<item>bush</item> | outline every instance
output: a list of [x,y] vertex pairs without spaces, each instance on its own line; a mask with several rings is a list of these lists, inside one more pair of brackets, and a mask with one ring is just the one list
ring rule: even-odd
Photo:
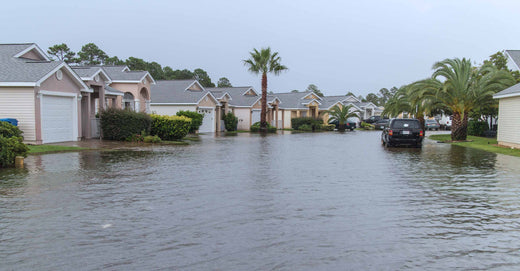
[[365,122],[361,122],[361,127],[366,130],[371,130],[375,129],[375,126],[371,124]]
[[[310,117],[303,117],[299,118],[295,118],[291,119],[291,125],[294,130],[304,130],[300,128],[300,126],[305,125],[307,125],[311,127],[311,131],[318,131],[322,129],[323,124],[323,120],[321,119],[317,119]],[[309,129],[306,126],[305,129]],[[306,130],[304,131],[308,131],[310,130]]]
[[308,124],[303,124],[299,126],[298,129],[298,130],[303,131],[313,131],[312,126]]
[[16,126],[13,125],[8,122],[2,121],[0,121],[0,135],[6,137],[6,138],[15,137],[22,137],[23,132]]
[[229,131],[236,131],[237,129],[238,119],[232,112],[228,112],[224,117],[224,121],[226,130]]
[[191,111],[179,111],[175,114],[178,116],[183,116],[187,117],[191,119],[191,125],[189,131],[189,133],[195,133],[203,123],[204,114],[201,114],[197,112]]
[[185,116],[165,116],[152,114],[151,116],[152,120],[151,129],[150,135],[155,135],[164,140],[178,140],[183,138],[189,133],[191,125],[191,119]]
[[477,136],[483,136],[485,132],[489,130],[489,126],[487,122],[483,121],[474,120],[470,120],[468,123],[468,132],[467,130],[468,135]]
[[[251,132],[259,132],[260,130],[260,122],[257,122],[253,124],[250,129]],[[268,123],[267,124],[267,132],[270,133],[276,133],[277,129],[276,127],[272,126]]]
[[151,117],[145,113],[140,113],[127,109],[120,109],[110,108],[100,112],[100,118],[102,134],[103,138],[111,140],[118,140],[122,141],[136,135],[140,135],[149,134],[151,123]]
[[335,124],[325,124],[323,125],[322,126],[322,130],[327,131],[334,131],[335,127]]
[[161,142],[161,138],[156,135],[153,136],[149,135],[150,136],[145,136],[143,140],[146,143],[159,143]]
[[11,136],[13,137],[5,137],[0,134],[0,167],[8,167],[14,165],[16,156],[21,156],[26,157],[29,149],[23,142],[23,137]]

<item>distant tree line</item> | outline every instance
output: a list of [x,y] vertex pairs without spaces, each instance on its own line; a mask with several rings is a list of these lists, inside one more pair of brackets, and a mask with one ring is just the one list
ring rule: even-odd
[[[158,62],[148,62],[140,58],[134,57],[130,57],[124,61],[116,56],[109,56],[94,43],[90,43],[83,45],[80,51],[76,53],[69,48],[65,43],[61,44],[57,44],[48,48],[47,52],[53,60],[60,60],[72,65],[126,65],[132,70],[143,70],[148,71],[155,80],[169,80],[196,79],[205,87],[216,87],[205,70],[198,68],[191,71],[187,69],[174,69],[169,66],[162,67]],[[230,81],[225,77],[221,77],[217,83],[217,87],[232,87]]]

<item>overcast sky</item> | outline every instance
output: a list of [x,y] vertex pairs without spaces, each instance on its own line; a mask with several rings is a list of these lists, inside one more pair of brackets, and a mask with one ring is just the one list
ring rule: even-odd
[[260,77],[249,73],[242,62],[253,48],[270,47],[279,53],[289,70],[279,76],[268,75],[269,91],[286,92],[296,89],[303,91],[310,84],[315,84],[327,95],[343,95],[350,91],[358,95],[365,95],[385,87],[400,86],[429,76],[434,62],[453,57],[466,57],[478,64],[495,52],[506,49],[520,49],[520,0],[453,0],[307,1],[203,1],[195,0],[173,1],[75,1],[7,1],[2,4],[2,14],[0,18],[2,43],[36,42],[43,50],[55,44],[66,43],[75,53],[86,43],[93,42],[109,55],[124,59],[133,56],[177,69],[205,69],[215,83],[221,77],[227,77],[234,86],[251,85],[260,90]]

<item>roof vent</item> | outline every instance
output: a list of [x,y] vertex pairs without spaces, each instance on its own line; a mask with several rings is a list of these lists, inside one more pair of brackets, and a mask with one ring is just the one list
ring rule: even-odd
[[56,78],[59,82],[60,81],[63,79],[63,74],[61,70],[58,70],[56,73]]

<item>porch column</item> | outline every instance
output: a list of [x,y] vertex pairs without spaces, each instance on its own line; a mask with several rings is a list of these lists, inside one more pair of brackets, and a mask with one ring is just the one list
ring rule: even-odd
[[275,125],[278,130],[279,127],[278,122],[279,114],[278,116],[279,110],[278,106],[276,106],[275,117],[275,124],[277,125]]
[[216,117],[215,115],[216,122],[216,126],[217,132],[220,132],[221,130],[221,106],[217,106],[216,109]]

